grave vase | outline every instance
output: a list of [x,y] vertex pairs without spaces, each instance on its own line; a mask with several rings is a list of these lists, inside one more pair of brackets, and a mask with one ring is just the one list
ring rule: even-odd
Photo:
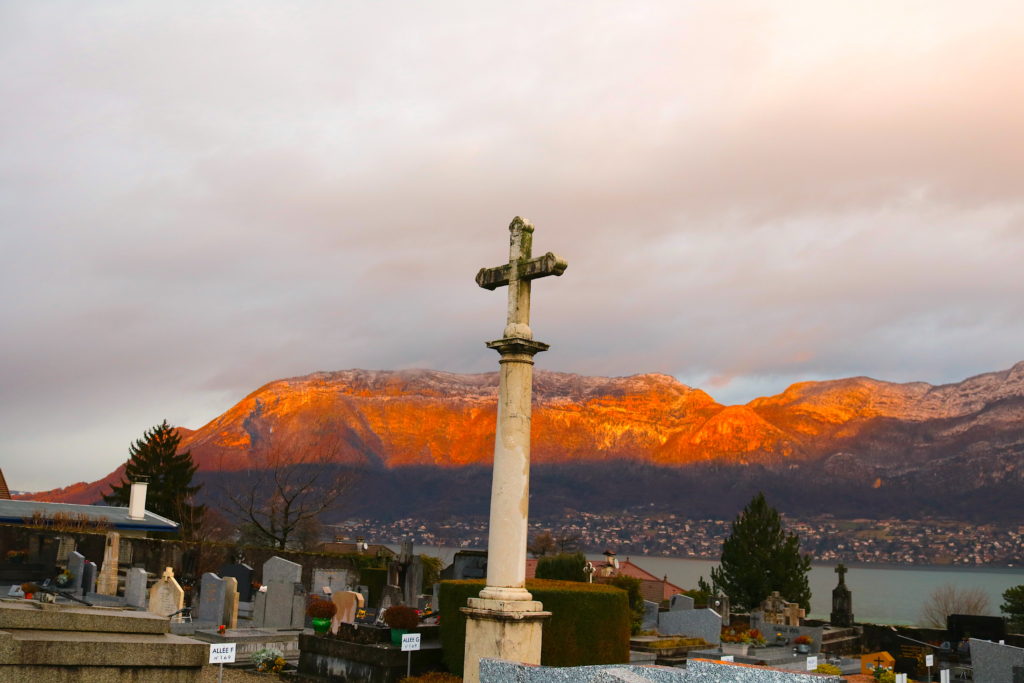
[[331,626],[331,618],[325,618],[313,617],[311,622],[314,632],[320,635],[327,633]]
[[397,646],[401,646],[402,642],[402,636],[410,631],[407,629],[391,628],[391,641],[392,645]]

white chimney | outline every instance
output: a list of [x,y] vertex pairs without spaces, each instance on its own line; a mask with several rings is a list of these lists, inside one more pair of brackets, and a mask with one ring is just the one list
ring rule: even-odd
[[138,520],[144,519],[145,515],[145,507],[149,477],[137,476],[131,483],[128,513],[129,519]]

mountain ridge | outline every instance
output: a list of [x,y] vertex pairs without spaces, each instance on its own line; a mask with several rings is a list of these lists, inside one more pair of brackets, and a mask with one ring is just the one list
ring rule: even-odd
[[[975,375],[960,382],[937,385],[921,382],[892,383],[865,377],[795,383],[782,392],[738,405],[722,405],[705,392],[667,375],[652,373],[613,378],[544,371],[534,373],[533,467],[625,462],[670,471],[698,466],[765,467],[776,473],[799,466],[831,481],[900,481],[909,486],[964,487],[971,489],[1021,480],[1024,449],[1024,360],[1009,369]],[[360,469],[386,472],[408,467],[455,469],[468,466],[488,466],[493,449],[498,373],[462,374],[430,370],[370,371],[350,368],[270,381],[197,430],[181,428],[182,448],[191,450],[201,474],[258,468],[278,456],[292,463],[309,458]],[[32,497],[68,502],[93,502],[120,476],[123,466],[100,480],[39,493]]]

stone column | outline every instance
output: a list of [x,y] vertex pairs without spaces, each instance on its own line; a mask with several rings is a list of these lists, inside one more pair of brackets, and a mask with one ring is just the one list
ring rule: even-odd
[[505,339],[487,344],[501,353],[499,394],[491,500],[486,588],[479,594],[481,598],[497,600],[532,600],[532,596],[524,589],[528,520],[533,355],[548,348],[546,344],[526,339]]
[[116,596],[118,591],[120,538],[119,533],[110,531],[106,535],[104,555],[98,578],[96,592],[105,595]]

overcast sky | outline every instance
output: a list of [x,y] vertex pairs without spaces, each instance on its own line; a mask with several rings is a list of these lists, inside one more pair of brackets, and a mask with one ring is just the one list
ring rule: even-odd
[[564,276],[534,285],[533,330],[552,350],[538,357],[539,368],[602,375],[665,372],[730,404],[778,392],[794,381],[861,375],[896,381],[950,382],[1024,360],[1024,3],[1019,2],[567,2],[58,2],[5,0],[0,7],[0,462],[13,489],[40,489],[100,478],[126,459],[129,443],[162,419],[197,429],[267,381],[321,370],[427,368],[464,372],[494,371],[498,357],[482,345],[504,327],[505,293],[477,288],[475,271],[506,260],[508,223],[518,213],[536,224],[535,253],[554,251],[570,263]]

